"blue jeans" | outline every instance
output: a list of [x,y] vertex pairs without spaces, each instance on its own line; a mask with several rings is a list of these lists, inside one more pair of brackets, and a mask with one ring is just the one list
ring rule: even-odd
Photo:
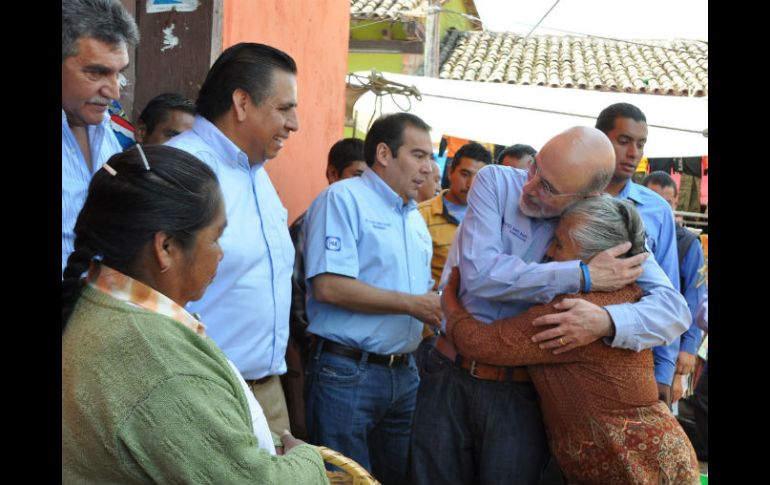
[[419,383],[419,377],[414,358],[410,356],[408,364],[391,368],[383,365],[366,363],[366,352],[358,362],[350,358],[325,352],[320,344],[310,361],[308,370],[309,384],[307,398],[307,410],[308,432],[312,443],[329,447],[351,458],[368,470],[384,485],[407,484],[409,442],[412,420]]
[[476,379],[432,348],[423,364],[413,423],[411,446],[411,477],[413,485],[471,485],[508,485],[537,484],[547,457],[547,443],[536,391],[530,382],[496,382]]
[[423,361],[426,360],[432,348],[434,349],[437,336],[432,336],[423,339],[413,354],[415,358],[416,364],[419,371],[422,375]]

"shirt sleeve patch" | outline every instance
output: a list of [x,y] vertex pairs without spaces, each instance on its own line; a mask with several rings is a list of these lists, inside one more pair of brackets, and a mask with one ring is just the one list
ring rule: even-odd
[[327,236],[325,240],[325,246],[327,250],[340,252],[341,248],[341,242],[340,238],[331,236]]

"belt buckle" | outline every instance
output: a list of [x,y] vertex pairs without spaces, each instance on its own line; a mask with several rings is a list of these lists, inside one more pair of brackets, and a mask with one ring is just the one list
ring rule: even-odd
[[470,374],[473,378],[480,379],[482,378],[479,375],[475,374],[475,371],[477,367],[477,361],[473,360],[472,362],[471,360],[471,365],[469,371]]
[[388,367],[393,367],[393,363],[395,359],[395,354],[390,354],[389,358]]

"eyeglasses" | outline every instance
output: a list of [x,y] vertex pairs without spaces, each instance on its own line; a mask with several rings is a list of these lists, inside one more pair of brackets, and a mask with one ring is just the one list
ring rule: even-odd
[[543,178],[538,169],[536,160],[533,160],[529,166],[528,171],[530,181],[536,177],[539,179],[538,189],[544,194],[551,197],[562,197],[585,196],[586,194],[581,192],[571,193],[560,193],[548,182]]

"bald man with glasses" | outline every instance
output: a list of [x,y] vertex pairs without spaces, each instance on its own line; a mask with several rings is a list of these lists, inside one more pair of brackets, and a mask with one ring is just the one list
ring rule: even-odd
[[586,197],[590,195],[590,193],[575,192],[573,193],[561,193],[550,184],[539,172],[536,159],[533,159],[528,168],[528,175],[530,179],[537,179],[538,187],[542,194],[546,197]]
[[[458,230],[445,267],[443,281],[453,266],[459,265],[461,277],[460,300],[473,317],[484,322],[517,315],[536,303],[546,303],[559,294],[615,290],[635,280],[647,295],[636,303],[601,307],[580,299],[566,299],[559,304],[563,312],[538,318],[532,324],[544,327],[532,340],[555,353],[567,352],[601,339],[609,346],[637,351],[673,341],[689,327],[690,317],[686,303],[654,260],[643,255],[620,258],[631,246],[628,242],[598,254],[587,264],[576,261],[542,263],[560,214],[576,201],[601,194],[614,174],[615,156],[610,140],[597,128],[573,127],[546,142],[528,171],[491,164],[479,171],[468,199],[468,211]],[[412,479],[414,484],[537,484],[547,457],[547,444],[536,392],[524,368],[495,366],[463,358],[448,339],[439,336],[435,347],[425,359],[413,422],[411,449]]]

